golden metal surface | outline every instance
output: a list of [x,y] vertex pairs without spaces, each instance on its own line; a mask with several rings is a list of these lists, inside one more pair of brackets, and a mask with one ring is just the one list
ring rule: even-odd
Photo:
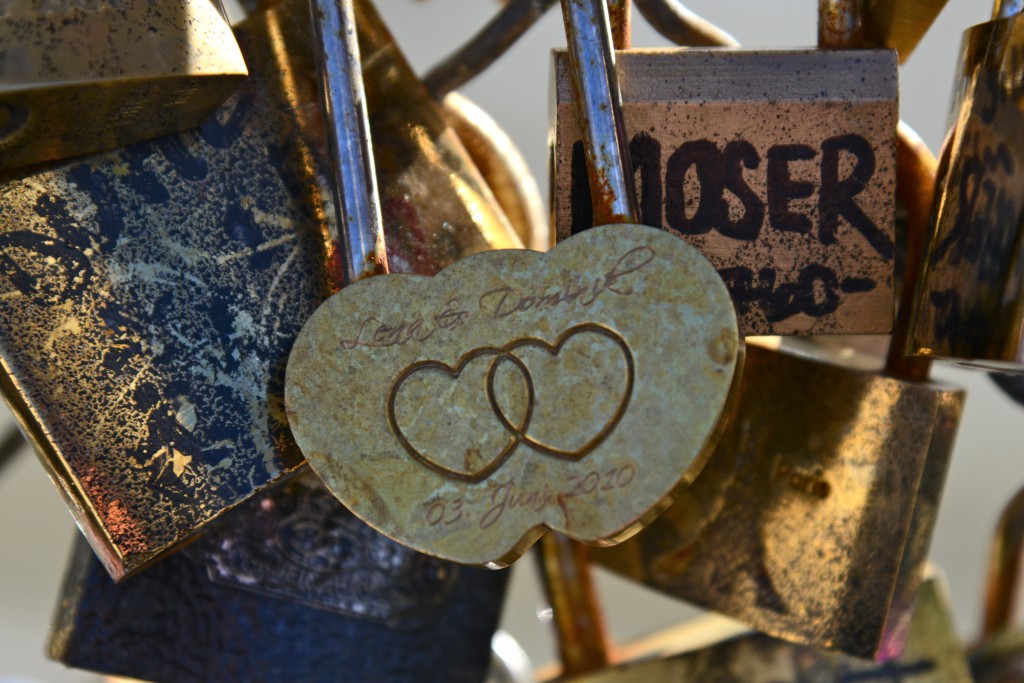
[[885,656],[900,645],[888,641],[890,608],[923,563],[922,533],[911,522],[930,531],[962,398],[962,392],[894,379],[750,346],[737,405],[723,437],[701,474],[666,513],[635,537],[618,547],[595,550],[593,560],[654,588],[729,615],[767,633],[796,642],[839,649],[863,657]]
[[[179,544],[211,520],[303,464],[282,412],[283,371],[290,342],[317,303],[339,287],[341,275],[327,248],[329,186],[309,27],[303,3],[286,2],[245,22],[236,32],[253,74],[213,119],[194,131],[0,179],[0,237],[7,246],[0,267],[0,353],[3,392],[97,554],[116,578],[137,570]],[[368,98],[377,156],[390,263],[395,270],[431,272],[470,252],[520,244],[451,131],[382,31],[363,32],[371,77]]]
[[[633,226],[606,226],[587,231],[543,254],[522,250],[493,251],[460,261],[432,278],[378,277],[355,283],[322,305],[306,325],[289,355],[285,403],[292,430],[311,466],[350,510],[386,535],[423,552],[465,563],[503,565],[513,561],[547,528],[588,543],[612,543],[628,536],[662,510],[677,483],[692,480],[716,438],[741,354],[732,306],[717,274],[695,250],[665,232]],[[665,345],[665,338],[687,339],[686,345]]]
[[0,170],[93,152],[192,128],[205,121],[242,83],[248,71],[218,0],[173,0],[156,3],[145,0],[12,0],[0,4]]
[[1021,218],[1024,213],[1024,136],[1024,115],[1021,110],[1024,88],[1019,67],[1024,41],[1024,17],[1018,15],[973,26],[965,32],[954,90],[952,126],[943,151],[933,230],[923,265],[922,285],[916,299],[908,352],[927,357],[1013,372],[1024,372],[1024,245]]
[[522,242],[528,248],[538,251],[546,251],[553,243],[539,188],[519,150],[505,132],[489,114],[457,91],[445,96],[442,102],[447,121],[453,128]]
[[[716,267],[734,295],[742,334],[888,333],[892,325],[896,156],[896,61],[891,51],[736,52],[704,50],[637,50],[617,55],[628,139],[640,189],[641,223],[672,230],[702,251]],[[591,226],[584,160],[566,54],[556,53],[554,180],[555,225],[560,239]]]
[[[620,663],[609,669],[569,679],[576,683],[676,683],[683,681],[710,683],[846,683],[854,681],[921,683],[971,683],[971,677],[959,645],[951,613],[945,582],[936,576],[923,583],[917,595],[917,604],[906,650],[899,659],[881,665],[849,656],[796,645],[754,633],[736,636],[697,650],[679,651],[678,645],[686,646],[690,636],[688,626],[657,633],[641,641],[625,645],[627,650],[641,654],[634,660]],[[717,615],[702,619],[700,625],[705,630],[731,630],[731,623]],[[666,647],[667,642],[677,647]]]
[[946,4],[947,0],[865,0],[864,36],[869,44],[888,47],[897,51],[901,65],[905,62]]

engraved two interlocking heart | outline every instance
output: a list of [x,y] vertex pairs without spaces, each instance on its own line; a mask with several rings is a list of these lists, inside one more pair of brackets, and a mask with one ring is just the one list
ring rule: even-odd
[[593,228],[562,242],[546,254],[520,250],[485,252],[464,259],[432,277],[391,274],[354,283],[324,303],[306,324],[292,351],[287,369],[286,406],[291,428],[311,467],[349,510],[383,533],[420,551],[464,563],[502,566],[516,559],[547,528],[581,541],[608,545],[630,536],[668,505],[675,490],[695,478],[717,438],[742,354],[733,306],[722,280],[703,256],[678,237],[639,225]]

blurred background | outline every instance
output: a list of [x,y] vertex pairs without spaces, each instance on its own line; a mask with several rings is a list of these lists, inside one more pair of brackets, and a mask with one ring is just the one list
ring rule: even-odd
[[[1024,440],[1024,409],[1005,397],[983,373],[948,367],[936,367],[934,377],[967,388],[968,398],[931,550],[931,560],[943,568],[951,587],[959,633],[969,641],[978,631],[988,543],[1001,507],[1024,482],[1020,440]],[[33,454],[26,447],[0,471],[0,683],[50,683],[99,681],[99,677],[47,661],[42,654],[73,536],[78,533],[60,497]],[[496,118],[518,145],[542,188],[546,186],[550,49],[564,46],[564,29],[557,5],[496,64],[461,91]],[[937,152],[943,138],[961,33],[966,27],[988,19],[992,3],[973,0],[951,0],[901,72],[900,116]],[[377,0],[377,5],[407,56],[421,75],[488,21],[500,4],[486,0]],[[799,47],[816,43],[816,1],[692,0],[686,6],[733,34],[746,47]],[[617,642],[662,628],[697,614],[697,610],[596,570],[610,631]],[[502,624],[526,650],[536,665],[554,659],[550,615],[537,585],[533,560],[516,563]],[[668,45],[634,12],[633,44],[641,48]],[[0,425],[13,424],[5,408]],[[241,18],[236,7],[228,7],[234,18]]]

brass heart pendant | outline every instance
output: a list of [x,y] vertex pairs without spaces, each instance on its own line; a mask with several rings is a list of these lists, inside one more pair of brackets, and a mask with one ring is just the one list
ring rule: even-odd
[[379,531],[418,550],[463,563],[499,566],[515,560],[547,528],[581,541],[608,545],[626,538],[656,516],[683,485],[693,480],[716,442],[742,354],[733,304],[719,274],[697,250],[671,234],[637,226],[606,226],[581,232],[544,254],[522,250],[483,252],[459,261],[434,276],[388,275],[355,282],[325,302],[309,320],[292,349],[286,375],[286,409],[293,435],[314,470],[347,508]]
[[[536,338],[518,338],[500,348],[484,347],[474,349],[460,357],[454,366],[435,360],[417,361],[398,374],[387,397],[387,419],[396,438],[410,456],[446,477],[467,482],[478,482],[494,474],[522,443],[540,453],[569,460],[577,460],[587,455],[608,437],[626,412],[635,380],[634,359],[626,341],[619,333],[605,326],[586,323],[571,327],[560,335],[553,345]],[[567,391],[551,392],[544,402],[549,422],[557,422],[552,431],[558,431],[568,414],[571,422],[592,433],[579,447],[571,448],[549,445],[531,434],[532,421],[538,401],[536,371],[518,355],[524,350],[538,349],[554,360],[570,341],[578,341],[592,335],[609,342],[622,355],[618,396],[609,397],[607,389],[616,385],[613,378],[594,376],[593,365],[584,368],[578,357],[572,371],[558,366],[544,377],[557,387],[569,385]],[[442,381],[458,382],[471,361],[490,358],[484,384],[488,402],[468,403],[477,412],[488,408],[508,436],[502,443],[490,437],[486,416],[466,416],[467,402],[452,400],[453,391],[435,390],[429,380],[421,381],[419,391],[401,391],[426,373],[440,377]],[[428,443],[432,440],[447,452],[441,458],[425,452],[411,443],[420,440],[409,433],[425,422],[426,428],[421,438]],[[498,390],[510,382],[499,382],[498,375],[505,361],[514,368],[525,391]],[[575,395],[592,397],[577,409],[564,410],[564,404]],[[452,435],[460,430],[460,423],[468,423],[471,435],[469,443]],[[615,405],[603,422],[599,410],[610,402]],[[420,419],[424,410],[434,410],[434,416],[426,420]],[[401,415],[406,415],[411,429],[403,429]],[[448,436],[443,440],[433,436],[438,428]],[[395,406],[402,401],[408,406],[404,411]],[[562,376],[567,373],[578,375],[566,381]],[[509,414],[520,414],[519,420],[510,419]],[[572,384],[584,385],[578,392]],[[401,400],[411,393],[418,394]]]

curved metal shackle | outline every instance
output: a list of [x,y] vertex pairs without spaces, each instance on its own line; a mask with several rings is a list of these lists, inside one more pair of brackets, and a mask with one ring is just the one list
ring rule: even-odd
[[819,0],[818,7],[818,43],[820,47],[838,48],[855,47],[862,47],[865,39],[864,28],[864,0]]
[[1004,509],[997,524],[995,536],[990,553],[982,628],[982,639],[987,638],[1010,628],[1020,575],[1022,550],[1024,550],[1024,487],[1015,494]]
[[738,47],[739,43],[733,36],[689,10],[676,0],[635,0],[636,7],[640,13],[654,29],[667,39],[679,45],[706,47],[724,46],[729,47]]
[[353,4],[353,0],[310,0],[321,105],[327,134],[336,222],[330,229],[331,263],[340,263],[342,281],[346,285],[362,278],[388,272],[381,213],[378,194]]
[[639,222],[631,162],[623,151],[628,149],[608,11],[606,0],[561,0],[569,54],[579,114],[581,133],[586,153],[595,225]]

